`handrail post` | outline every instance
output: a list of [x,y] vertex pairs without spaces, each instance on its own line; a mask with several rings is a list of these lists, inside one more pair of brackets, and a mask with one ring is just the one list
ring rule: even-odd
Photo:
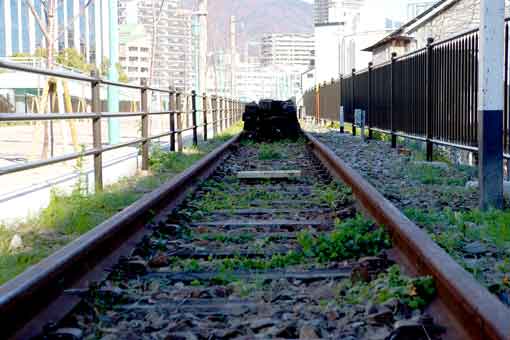
[[182,109],[183,111],[182,93],[177,91],[175,96],[176,102],[176,117],[177,137],[177,148],[178,152],[182,152],[183,150],[182,128]]
[[168,104],[170,123],[170,151],[173,152],[175,151],[175,107],[176,109],[175,102],[175,90],[172,88],[170,88],[169,99],[169,106]]
[[355,136],[356,136],[355,114],[356,110],[355,99],[355,83],[356,71],[354,67],[352,70],[351,83],[352,81],[351,91],[351,95],[352,111],[353,115],[352,130],[352,135]]
[[217,136],[217,119],[218,101],[218,97],[215,95],[211,97],[212,115],[213,134],[213,138]]
[[432,140],[433,136],[432,129],[432,90],[433,60],[432,56],[433,50],[432,44],[434,40],[433,38],[427,38],[426,63],[426,94],[425,92],[426,100],[426,161],[433,161],[433,145]]
[[397,53],[393,52],[391,58],[391,64],[390,69],[391,73],[390,80],[391,84],[390,85],[390,119],[391,141],[391,146],[392,148],[396,148],[397,144],[397,140],[395,132],[394,115],[394,97],[395,93],[394,89],[395,81],[394,82],[395,75],[394,77],[395,69],[395,62],[396,54]]
[[192,126],[193,134],[193,144],[194,146],[198,145],[198,141],[197,124],[197,118],[196,99],[197,96],[195,91],[193,89],[191,98],[192,100],[192,122],[193,128]]
[[373,132],[371,128],[372,112],[372,73],[373,63],[369,61],[368,66],[368,88],[367,97],[368,101],[367,110],[367,116],[365,117],[368,128],[368,139],[372,139],[373,137]]
[[[100,82],[98,78],[91,83],[91,98],[92,110],[97,116],[92,120],[92,124],[93,146],[96,151],[93,156],[94,170],[94,174],[95,192],[99,192],[103,190],[102,162],[102,151],[99,150],[102,148],[101,133],[101,115],[100,86]],[[95,78],[97,77],[97,72],[92,70],[91,76]]]
[[232,99],[228,98],[226,100],[226,122],[225,120],[226,126],[224,126],[228,129],[230,126],[231,108],[231,100]]
[[221,132],[223,131],[224,123],[223,119],[224,115],[224,98],[220,96],[219,99],[219,131]]
[[143,80],[142,83],[143,88],[141,90],[141,107],[142,111],[141,122],[141,132],[143,141],[142,142],[142,162],[141,169],[145,171],[149,169],[149,148],[148,131],[149,127],[148,104],[148,93],[147,84],[145,80]]
[[203,106],[202,104],[203,110],[203,114],[204,132],[204,141],[207,141],[208,137],[208,123],[207,116],[208,112],[207,101],[207,96],[205,92],[203,94]]

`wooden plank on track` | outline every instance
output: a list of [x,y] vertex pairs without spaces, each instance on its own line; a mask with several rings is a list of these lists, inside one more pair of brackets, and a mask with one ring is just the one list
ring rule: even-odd
[[237,172],[237,178],[242,179],[285,179],[301,177],[301,170],[272,170],[270,171],[243,171]]

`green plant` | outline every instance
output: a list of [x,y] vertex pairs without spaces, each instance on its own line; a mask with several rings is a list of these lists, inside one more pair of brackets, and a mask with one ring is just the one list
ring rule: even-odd
[[342,223],[338,224],[335,231],[315,237],[306,232],[301,232],[298,236],[298,242],[306,256],[318,258],[320,262],[336,261],[364,256],[375,255],[379,254],[382,250],[390,247],[391,244],[388,233],[382,228],[373,225],[373,223],[358,215],[356,218],[347,220]]
[[282,154],[281,153],[277,148],[277,144],[261,144],[259,148],[258,158],[261,160],[277,160],[282,158]]

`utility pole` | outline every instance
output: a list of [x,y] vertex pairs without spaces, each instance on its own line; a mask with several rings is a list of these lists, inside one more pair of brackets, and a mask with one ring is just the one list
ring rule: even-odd
[[231,47],[230,45],[231,53],[231,91],[230,95],[232,98],[235,97],[235,84],[236,62],[236,20],[235,16],[231,16],[230,21],[230,41]]
[[[108,7],[109,14],[109,62],[108,79],[115,82],[118,82],[118,72],[116,66],[118,62],[118,47],[119,43],[118,30],[118,11],[117,0],[108,0],[109,8]],[[120,141],[120,124],[118,119],[114,118],[108,118],[108,130],[109,144],[118,144]],[[108,86],[108,112],[119,112],[119,102],[118,89],[114,86]]]
[[503,208],[503,137],[502,133],[503,125],[504,90],[504,24],[505,0],[480,0],[480,32],[479,83],[478,96],[479,100],[478,115],[479,161],[479,175],[480,209]]
[[207,92],[207,58],[208,36],[208,21],[207,17],[208,13],[208,0],[200,0],[198,7],[199,29],[199,62],[198,87],[197,91],[200,95]]

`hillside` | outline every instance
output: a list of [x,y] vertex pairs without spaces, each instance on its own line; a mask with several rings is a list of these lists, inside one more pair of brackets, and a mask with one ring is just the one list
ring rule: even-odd
[[[238,33],[238,48],[243,49],[247,41],[252,41],[257,40],[265,33],[309,33],[313,32],[313,5],[299,0],[209,0],[208,6],[209,16],[209,47],[214,50],[226,48],[229,44],[229,24],[230,16],[236,16]],[[197,0],[182,0],[186,8],[196,8]]]

